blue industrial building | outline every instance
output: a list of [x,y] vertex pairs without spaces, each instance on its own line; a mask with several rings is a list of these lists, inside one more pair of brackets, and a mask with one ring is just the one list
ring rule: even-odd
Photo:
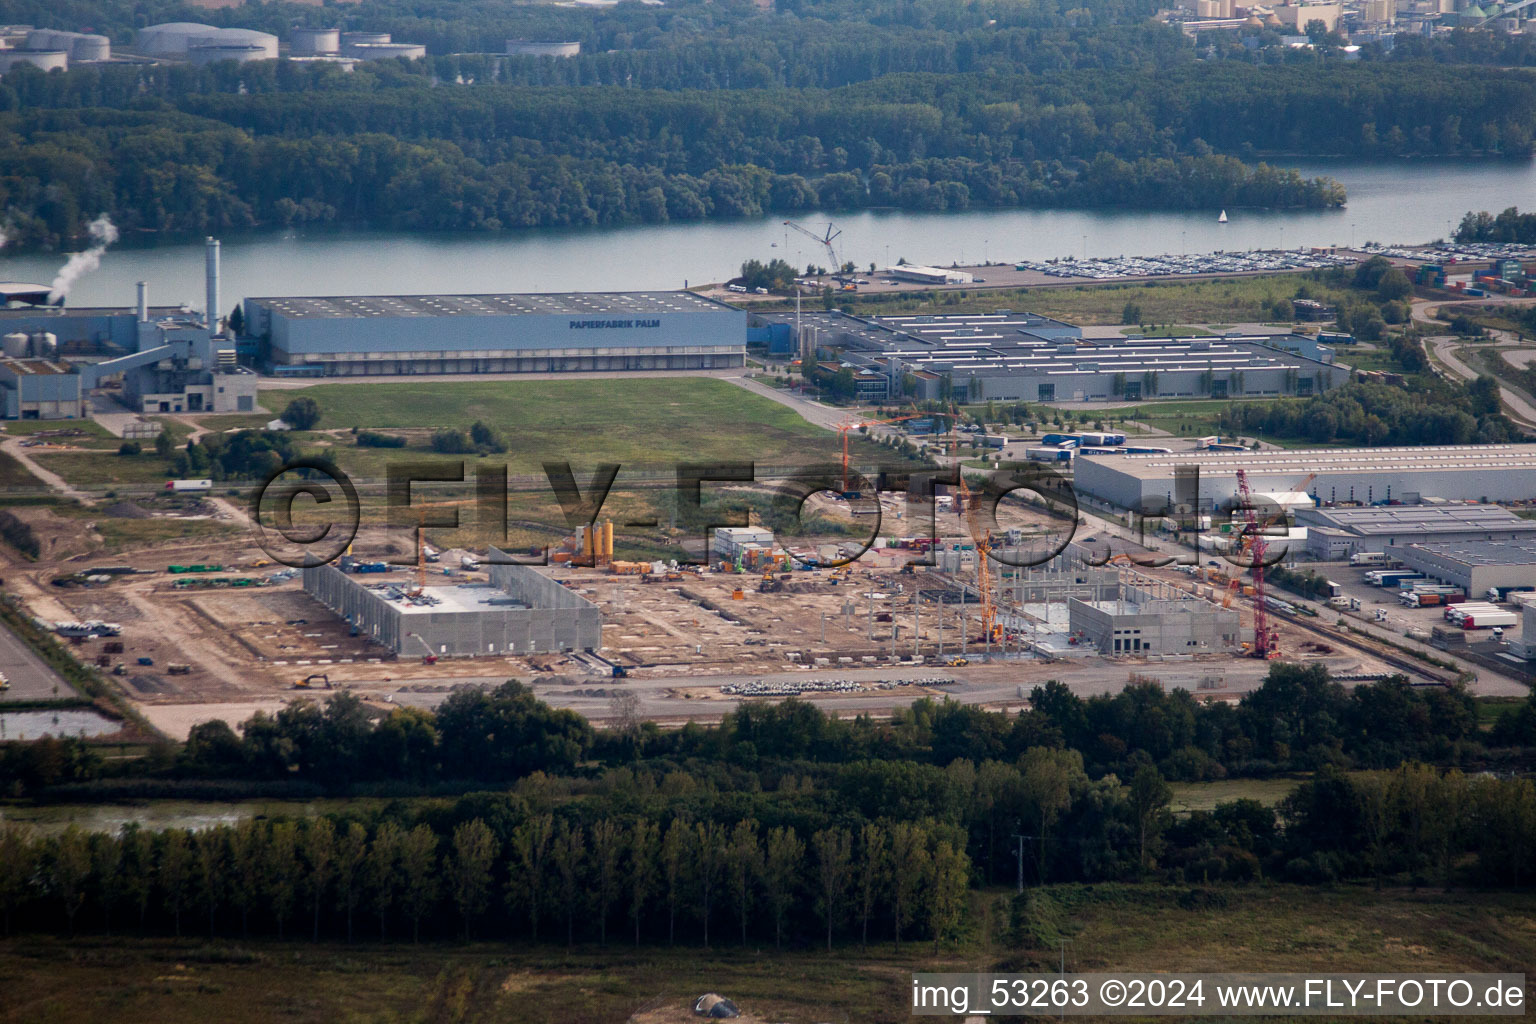
[[747,336],[746,312],[688,292],[591,293],[248,298],[244,301],[245,333],[259,340],[260,361],[274,373],[337,376],[467,373],[497,373],[729,368],[743,366]]

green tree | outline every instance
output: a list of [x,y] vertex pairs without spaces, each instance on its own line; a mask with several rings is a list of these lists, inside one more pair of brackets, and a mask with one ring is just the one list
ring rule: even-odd
[[726,861],[726,837],[723,827],[713,822],[698,823],[694,828],[693,852],[694,880],[700,902],[699,907],[703,933],[703,946],[709,949],[709,927],[715,893]]
[[181,913],[185,905],[190,877],[191,855],[188,842],[189,832],[179,829],[173,829],[163,834],[159,856],[158,880],[163,896],[163,905],[172,916],[175,935],[179,937]]
[[264,893],[268,908],[277,926],[278,938],[282,939],[287,921],[293,912],[298,896],[297,826],[293,821],[276,821],[266,831],[263,854],[262,874],[265,882]]
[[418,825],[401,838],[399,862],[403,888],[402,897],[402,909],[411,922],[413,942],[419,942],[420,921],[437,901],[438,838],[427,825]]
[[954,938],[957,934],[969,886],[969,863],[965,853],[946,840],[937,843],[929,860],[927,894],[929,920],[934,942],[934,951],[937,956],[941,942]]
[[370,905],[378,916],[381,939],[387,938],[388,914],[394,903],[401,884],[400,860],[402,855],[402,831],[394,822],[386,821],[378,826],[370,845],[364,870]]
[[752,907],[752,896],[757,877],[763,870],[763,854],[755,819],[744,819],[737,822],[732,831],[727,852],[729,884],[739,921],[742,946],[747,944],[747,927]]
[[74,935],[76,916],[84,903],[91,866],[91,854],[89,836],[78,826],[72,824],[51,842],[48,849],[48,878],[50,887],[59,898],[67,918],[70,937]]
[[617,823],[610,818],[604,818],[594,824],[591,833],[592,858],[595,876],[593,894],[599,926],[600,945],[606,946],[606,927],[612,904],[618,898],[620,861],[622,854],[621,832]]
[[369,852],[367,833],[363,825],[355,821],[349,823],[337,844],[335,860],[335,884],[338,908],[342,910],[345,918],[347,941],[349,945],[353,940],[353,925],[354,913],[361,900],[364,886],[363,877]]
[[893,923],[893,938],[899,951],[902,932],[913,920],[916,909],[917,896],[929,870],[928,833],[921,827],[905,821],[892,826],[885,870],[890,882],[889,894]]
[[514,829],[511,839],[514,867],[508,886],[509,902],[521,905],[528,915],[531,938],[537,941],[541,907],[540,896],[544,887],[547,857],[553,834],[553,819],[548,813],[530,816]]
[[820,887],[818,906],[826,928],[827,950],[831,952],[834,929],[842,918],[853,871],[852,856],[852,837],[848,830],[841,828],[831,828],[818,831],[812,836],[812,846],[816,854]]
[[560,902],[566,925],[566,943],[569,948],[574,942],[574,920],[582,901],[582,878],[586,857],[586,843],[584,829],[578,824],[574,825],[562,819],[557,829],[551,848],[551,860],[559,885]]
[[1130,802],[1136,819],[1140,870],[1145,871],[1151,867],[1150,854],[1155,846],[1164,823],[1172,792],[1162,775],[1150,760],[1138,765],[1129,788]]
[[311,903],[312,909],[312,941],[318,942],[319,938],[321,906],[329,890],[336,868],[336,837],[335,828],[330,819],[322,817],[307,821],[301,837],[300,848],[303,856],[305,869],[301,878],[302,886]]
[[693,865],[688,853],[692,840],[692,828],[682,818],[674,818],[667,830],[660,849],[661,864],[668,915],[668,945],[675,944],[675,924],[677,911]]
[[636,822],[630,831],[628,851],[629,912],[633,926],[636,947],[640,944],[640,930],[650,898],[655,888],[658,868],[657,859],[659,854],[658,827],[643,819]]
[[776,949],[782,949],[782,935],[784,919],[789,908],[794,899],[798,881],[804,868],[805,846],[791,827],[775,827],[769,834],[763,870],[765,895],[774,920]]
[[462,919],[466,942],[472,937],[472,926],[475,919],[487,909],[491,889],[492,871],[500,845],[488,826],[479,817],[458,825],[453,832],[450,865],[450,881],[452,897]]
[[866,824],[861,828],[857,869],[858,906],[861,931],[861,949],[867,949],[869,924],[884,889],[887,839],[886,831],[880,825]]
[[319,424],[321,417],[321,409],[315,400],[307,396],[301,396],[291,400],[280,415],[280,419],[296,430],[308,430]]

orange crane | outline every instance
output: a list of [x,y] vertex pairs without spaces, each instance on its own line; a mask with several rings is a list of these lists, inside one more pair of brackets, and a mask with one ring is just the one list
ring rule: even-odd
[[1254,611],[1255,635],[1252,656],[1266,660],[1278,657],[1278,631],[1270,628],[1268,622],[1268,611],[1264,583],[1264,564],[1267,547],[1264,537],[1264,528],[1260,525],[1252,503],[1252,496],[1245,469],[1239,467],[1236,472],[1238,488],[1244,508],[1246,522],[1244,533],[1249,539],[1249,547],[1252,557],[1252,571],[1254,592]]
[[424,530],[427,509],[443,507],[454,507],[476,503],[476,498],[465,498],[416,504],[410,506],[417,511],[417,521],[415,539],[417,579],[417,586],[415,594],[419,594],[424,590],[426,581],[425,542]]
[[922,417],[927,414],[918,413],[885,419],[851,420],[838,425],[834,429],[838,430],[841,436],[842,493],[846,498],[850,493],[848,433],[853,430],[876,425],[884,425]]

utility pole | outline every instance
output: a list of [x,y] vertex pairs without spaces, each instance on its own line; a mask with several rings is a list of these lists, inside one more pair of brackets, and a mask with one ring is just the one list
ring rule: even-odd
[[1018,894],[1022,894],[1024,890],[1023,879],[1023,845],[1026,837],[1015,833],[1016,845],[1017,875],[1017,890]]

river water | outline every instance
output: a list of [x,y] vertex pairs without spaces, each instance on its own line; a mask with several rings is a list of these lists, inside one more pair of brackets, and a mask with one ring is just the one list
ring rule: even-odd
[[[897,261],[942,264],[1091,255],[1098,256],[1427,241],[1446,236],[1466,211],[1536,206],[1536,161],[1287,162],[1306,175],[1329,174],[1346,185],[1348,206],[1324,211],[1229,211],[1229,224],[1217,224],[1218,211],[1034,210],[977,210],[960,213],[864,212],[801,215],[795,220],[819,229],[831,218],[842,231],[838,252],[860,266]],[[828,261],[817,244],[784,228],[780,216],[759,219],[601,229],[543,230],[491,235],[324,231],[275,231],[223,237],[223,303],[226,311],[245,296],[667,289],[732,277],[744,259],[786,256],[798,266]],[[132,305],[136,280],[148,281],[154,305],[203,304],[202,245],[178,243],[108,251],[100,269],[83,279],[69,297],[72,305]],[[0,256],[0,279],[48,283],[62,260],[54,255]]]

